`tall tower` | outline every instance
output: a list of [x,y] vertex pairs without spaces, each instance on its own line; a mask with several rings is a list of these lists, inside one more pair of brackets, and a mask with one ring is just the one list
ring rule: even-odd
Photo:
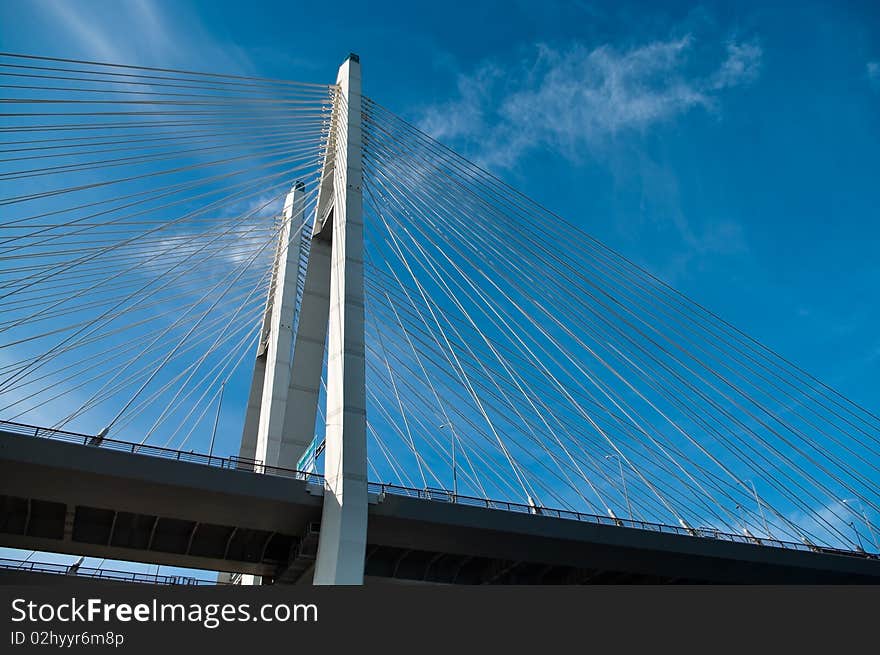
[[296,184],[285,201],[284,216],[249,398],[240,452],[243,458],[260,460],[268,466],[294,468],[314,440],[317,405],[325,353],[327,362],[324,500],[314,584],[363,584],[367,521],[366,410],[364,322],[364,233],[362,199],[361,71],[358,55],[351,54],[339,69],[311,234],[298,322],[294,325],[298,270],[307,250],[290,244],[291,226],[301,225],[305,197],[302,185]]
[[363,580],[367,524],[367,480],[364,309],[364,249],[361,91],[361,71],[359,57],[351,54],[340,68],[337,79],[338,90],[336,106],[334,171],[332,219],[329,325],[327,344],[327,392],[324,502],[314,582],[318,584],[361,584]]

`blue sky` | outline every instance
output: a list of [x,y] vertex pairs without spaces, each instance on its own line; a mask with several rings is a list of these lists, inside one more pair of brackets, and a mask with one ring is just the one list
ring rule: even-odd
[[[128,2],[13,0],[0,6],[0,37],[4,50],[331,82],[339,62],[351,50],[362,56],[367,94],[483,164],[543,204],[561,214],[869,408],[880,407],[880,391],[875,382],[880,362],[880,310],[874,301],[880,281],[877,167],[875,161],[880,139],[880,11],[874,3],[758,3],[540,3],[384,3],[258,3],[132,1]],[[590,97],[566,95],[573,85],[591,88]]]
[[330,83],[340,62],[350,50],[362,56],[366,94],[484,166],[549,209],[565,217],[875,413],[879,412],[880,326],[880,231],[876,158],[880,137],[880,8],[873,4],[791,3],[471,3],[369,3],[213,2],[8,0],[0,6],[0,41],[5,51]]

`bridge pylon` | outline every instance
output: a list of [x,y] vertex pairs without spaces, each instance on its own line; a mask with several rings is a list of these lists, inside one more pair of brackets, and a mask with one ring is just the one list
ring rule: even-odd
[[[314,579],[316,585],[354,585],[363,583],[367,522],[367,479],[364,314],[364,230],[362,205],[361,118],[361,77],[359,57],[351,54],[339,69],[311,234],[304,229],[297,249],[291,242],[291,233],[302,224],[306,189],[299,182],[288,194],[258,349],[240,449],[242,459],[262,461],[265,465],[292,469],[308,453],[315,437],[315,424],[324,360],[327,364],[324,493],[324,501]],[[305,270],[297,320],[294,326],[299,270]]]

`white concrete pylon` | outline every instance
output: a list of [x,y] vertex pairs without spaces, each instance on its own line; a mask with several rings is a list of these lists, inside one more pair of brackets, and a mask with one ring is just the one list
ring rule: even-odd
[[[292,245],[277,257],[250,394],[240,455],[282,468],[293,468],[315,439],[315,423],[325,351],[327,366],[324,503],[314,578],[314,584],[363,584],[367,521],[367,491],[364,311],[364,234],[362,204],[361,124],[361,80],[359,58],[353,54],[340,66],[312,232],[302,296],[295,336],[292,327],[297,277],[297,256]],[[301,218],[303,193],[295,188],[285,206]],[[252,576],[242,576],[242,584],[256,584]],[[292,364],[288,358],[293,344]],[[290,235],[282,235],[286,244]]]
[[285,457],[283,431],[291,369],[291,352],[298,269],[301,253],[298,237],[291,243],[291,235],[301,229],[305,204],[305,189],[302,182],[297,182],[286,197],[280,226],[273,271],[249,397],[239,456],[268,466],[291,467]]
[[330,297],[331,230],[329,225],[326,230],[314,236],[311,240],[294,346],[294,356],[289,385],[283,432],[285,436],[283,457],[287,467],[295,467],[315,439],[315,427],[328,324]]
[[318,585],[354,585],[363,583],[367,525],[366,399],[365,388],[364,299],[364,234],[362,200],[361,68],[358,56],[352,54],[339,69],[335,127],[329,321],[327,347],[327,400],[325,446],[325,485],[321,526],[314,581]]
[[[291,234],[301,234],[304,219],[305,189],[303,182],[296,182],[285,200],[273,267],[273,273],[266,305],[250,391],[239,455],[246,460],[240,465],[251,469],[251,460],[267,466],[290,467],[285,458],[285,448],[290,449],[283,431],[291,369],[291,352],[299,260],[302,255],[299,236],[291,240]],[[243,574],[240,584],[245,585],[260,585],[260,577]],[[263,472],[258,464],[255,471]]]
[[[287,405],[287,393],[290,380],[293,337],[293,324],[296,300],[297,272],[300,253],[297,229],[302,226],[305,201],[305,191],[303,183],[297,182],[285,199],[282,224],[279,235],[279,255],[276,259],[276,269],[273,276],[274,286],[266,360],[266,366],[256,443],[256,458],[268,466],[291,467],[284,456],[284,422]],[[291,242],[292,233],[297,233],[296,243]]]

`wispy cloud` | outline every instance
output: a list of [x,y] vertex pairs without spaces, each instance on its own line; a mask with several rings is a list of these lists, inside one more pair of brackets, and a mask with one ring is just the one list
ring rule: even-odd
[[125,2],[101,3],[73,3],[60,0],[43,0],[33,4],[43,18],[45,33],[52,36],[54,42],[61,45],[66,56],[74,56],[112,63],[130,63],[197,68],[235,73],[252,72],[253,68],[249,60],[235,44],[219,41],[209,34],[195,15],[176,5],[161,5],[153,0],[129,0]]
[[759,77],[761,67],[763,52],[761,47],[756,42],[739,43],[731,41],[727,45],[727,56],[713,77],[712,88],[718,90],[752,83]]
[[81,43],[90,55],[105,61],[116,62],[122,59],[118,43],[95,21],[90,20],[81,12],[79,8],[70,3],[60,2],[50,2],[43,5],[50,19],[66,26],[68,35]]
[[863,502],[856,498],[848,498],[844,500],[836,500],[807,512],[796,510],[789,515],[790,521],[826,544],[848,548],[858,547],[876,552],[877,545],[874,524],[870,512],[866,513]]
[[710,74],[697,76],[689,74],[693,37],[687,36],[678,39],[656,41],[623,51],[607,44],[591,49],[577,42],[561,50],[542,44],[536,46],[532,55],[515,62],[485,61],[472,72],[459,76],[457,98],[425,109],[420,127],[436,138],[479,145],[479,155],[486,166],[511,167],[526,151],[538,147],[550,147],[575,160],[583,150],[593,150],[618,133],[643,131],[657,123],[668,121],[693,109],[716,111],[721,91],[753,82],[760,73],[762,50],[758,42],[727,42],[724,56]]
[[875,84],[880,85],[880,61],[869,61],[866,65],[866,69],[867,75],[870,81]]

